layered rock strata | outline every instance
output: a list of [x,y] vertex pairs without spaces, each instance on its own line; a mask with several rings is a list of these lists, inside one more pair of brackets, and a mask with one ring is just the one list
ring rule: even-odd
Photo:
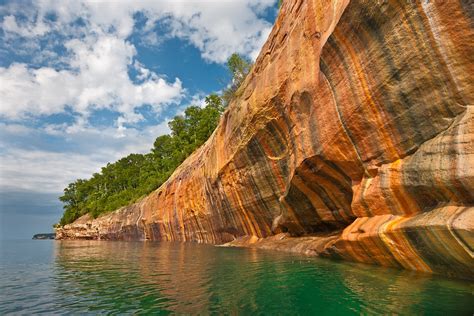
[[191,241],[218,244],[250,245],[298,251],[355,261],[451,275],[474,279],[474,90],[472,83],[474,56],[473,6],[466,1],[328,0],[285,0],[276,23],[253,68],[211,138],[182,164],[160,188],[135,204],[95,219],[85,217],[56,231],[58,238]]

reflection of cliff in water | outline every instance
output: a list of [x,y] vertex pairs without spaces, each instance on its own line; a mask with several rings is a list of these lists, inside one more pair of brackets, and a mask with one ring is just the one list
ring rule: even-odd
[[[464,308],[466,314],[472,313],[474,306],[472,296],[474,285],[468,281],[457,281],[439,277],[434,277],[404,270],[363,267],[358,264],[351,264],[350,266],[340,265],[339,270],[349,293],[353,293],[361,303],[365,311],[370,314],[385,314],[389,311],[396,311],[396,314],[407,315],[425,313],[422,311],[433,310],[433,314],[442,314],[445,309],[448,314],[460,314],[455,312],[456,308]],[[448,293],[456,293],[460,295],[452,301],[445,298]],[[471,295],[464,296],[460,293],[467,290]]]
[[[191,313],[197,311],[239,311],[239,303],[246,302],[251,305],[256,304],[256,295],[265,291],[266,284],[275,281],[262,279],[263,274],[271,274],[277,277],[285,275],[285,266],[275,265],[271,262],[265,263],[266,255],[254,250],[224,249],[200,245],[177,243],[135,243],[79,241],[59,243],[56,249],[56,256],[58,284],[58,292],[77,297],[83,297],[85,302],[99,294],[104,305],[112,304],[117,308],[129,308],[135,306],[139,310],[142,305],[183,313]],[[116,301],[116,292],[123,292],[125,299],[121,301]],[[289,288],[281,287],[282,294],[289,291]]]
[[[410,272],[371,267],[355,264],[339,263],[320,259],[262,250],[224,248],[186,243],[67,241],[57,243],[55,251],[55,279],[59,304],[79,312],[92,312],[102,310],[112,310],[130,313],[155,311],[159,310],[182,313],[280,313],[287,310],[296,313],[346,313],[351,311],[368,312],[392,312],[415,313],[432,309],[443,310],[454,305],[459,312],[459,306],[470,307],[470,297],[464,297],[469,283],[434,278],[430,276],[420,276]],[[461,294],[454,297],[450,293]]]

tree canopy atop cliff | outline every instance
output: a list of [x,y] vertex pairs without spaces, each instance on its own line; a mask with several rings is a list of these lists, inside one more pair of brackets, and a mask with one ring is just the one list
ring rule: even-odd
[[64,225],[72,222],[81,216],[88,213],[95,217],[103,213],[109,212],[134,202],[138,199],[158,188],[188,156],[208,139],[217,126],[221,115],[250,70],[251,62],[234,53],[228,61],[228,67],[232,77],[232,81],[228,88],[224,90],[221,97],[216,94],[212,94],[205,98],[205,107],[191,106],[186,109],[183,115],[177,115],[168,124],[171,130],[171,134],[159,136],[155,141],[150,153],[144,154],[131,154],[113,163],[109,163],[98,173],[94,173],[90,179],[79,179],[69,185],[64,189],[64,193],[59,199],[63,204],[64,212],[59,224]]

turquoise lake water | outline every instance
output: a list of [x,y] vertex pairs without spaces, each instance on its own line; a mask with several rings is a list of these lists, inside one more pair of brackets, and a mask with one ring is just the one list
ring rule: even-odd
[[13,314],[73,314],[212,314],[265,315],[331,315],[376,314],[472,315],[474,311],[474,286],[471,282],[357,264],[337,262],[328,260],[264,250],[224,248],[203,245],[175,243],[71,241],[25,241],[0,241],[0,315]]

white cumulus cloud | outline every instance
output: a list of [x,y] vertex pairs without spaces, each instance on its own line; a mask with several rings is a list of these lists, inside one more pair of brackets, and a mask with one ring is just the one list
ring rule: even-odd
[[[21,0],[22,5],[9,4],[10,11],[16,11],[27,12],[29,19],[19,22],[13,14],[5,15],[1,24],[3,31],[21,36],[32,38],[56,31],[64,33],[77,33],[83,31],[101,33],[112,33],[116,36],[123,39],[132,34],[135,26],[134,15],[141,12],[147,19],[145,28],[141,30],[142,36],[150,38],[152,42],[156,43],[156,36],[150,36],[156,23],[161,22],[169,27],[171,34],[158,34],[164,36],[174,36],[187,40],[201,51],[203,57],[209,61],[222,63],[234,52],[252,56],[258,51],[268,35],[272,24],[259,16],[268,9],[274,7],[276,0],[222,0],[218,1],[200,0],[192,0],[130,1],[126,0],[104,1],[70,0],[41,0],[30,3]],[[46,17],[52,15],[56,17],[54,21]],[[82,23],[73,24],[78,21]]]
[[[186,92],[179,78],[166,78],[148,69],[137,61],[137,48],[130,42],[129,35],[135,34],[151,44],[159,44],[163,38],[177,37],[189,42],[200,50],[203,58],[208,61],[222,63],[235,51],[255,59],[272,26],[258,15],[274,5],[276,0],[227,0],[215,1],[189,0],[135,1],[40,0],[31,2],[21,1],[10,2],[0,8],[0,13],[4,13],[0,23],[5,40],[22,39],[22,55],[27,47],[39,47],[38,40],[46,39],[58,45],[58,38],[66,50],[64,56],[59,56],[50,48],[38,51],[34,60],[41,61],[43,65],[34,65],[23,63],[13,63],[6,67],[0,67],[0,116],[9,119],[23,119],[29,116],[48,115],[63,112],[68,106],[74,112],[86,117],[93,111],[106,108],[122,114],[117,122],[119,127],[126,123],[135,123],[143,119],[135,110],[145,104],[151,105],[154,111],[159,112],[163,106],[180,102]],[[134,20],[137,13],[141,13],[145,18],[145,25],[138,30]],[[131,79],[128,72],[131,67],[137,70],[139,83]],[[165,34],[157,34],[155,26],[160,23],[168,30]],[[61,66],[44,66],[49,62],[61,62]]]
[[[25,191],[30,191],[48,193],[58,193],[71,182],[79,178],[90,178],[94,172],[99,172],[100,168],[131,153],[145,153],[149,152],[156,137],[170,132],[166,122],[140,130],[133,128],[124,128],[119,135],[114,127],[96,128],[89,126],[48,125],[41,129],[28,128],[17,124],[10,124],[0,123],[0,192]],[[51,141],[47,141],[47,136],[61,138],[61,151],[50,149]],[[29,140],[32,148],[25,148],[17,145]]]
[[71,52],[70,63],[70,69],[57,70],[50,67],[33,68],[23,63],[13,63],[8,68],[0,67],[0,115],[11,119],[20,118],[30,115],[48,115],[63,112],[67,105],[74,111],[85,116],[94,110],[107,108],[122,114],[124,122],[135,122],[141,119],[135,112],[135,109],[145,104],[151,105],[158,112],[162,105],[179,102],[183,96],[184,90],[181,82],[177,77],[174,81],[169,82],[155,73],[145,68],[141,70],[144,75],[140,83],[134,83],[128,75],[128,67],[132,66],[133,61],[136,51],[133,45],[114,36],[101,35],[95,38],[84,40],[72,39],[64,45]]

